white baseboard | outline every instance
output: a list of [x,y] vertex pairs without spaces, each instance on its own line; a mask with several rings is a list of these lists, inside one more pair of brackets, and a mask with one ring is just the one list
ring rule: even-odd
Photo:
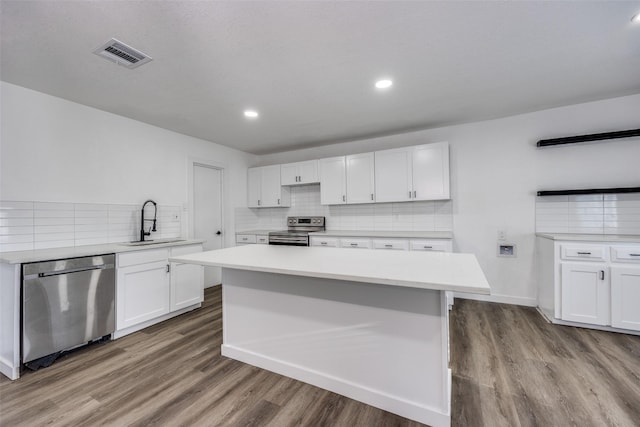
[[[448,415],[432,408],[358,384],[287,362],[259,354],[230,345],[222,344],[221,349],[221,355],[258,367],[325,389],[370,405],[434,427],[450,427],[450,409]],[[449,370],[449,384],[451,384],[451,370]]]
[[19,378],[20,374],[19,370],[19,366],[17,367],[12,366],[4,357],[0,357],[0,372],[11,380],[15,380]]
[[166,314],[162,316],[158,317],[124,329],[116,330],[112,335],[112,339],[117,339],[138,331],[153,325],[185,313],[201,307],[202,303],[199,303],[180,310]]
[[510,296],[504,295],[484,295],[463,293],[455,292],[453,297],[458,298],[476,300],[483,301],[516,305],[533,307],[537,307],[537,301],[535,298],[519,297]]

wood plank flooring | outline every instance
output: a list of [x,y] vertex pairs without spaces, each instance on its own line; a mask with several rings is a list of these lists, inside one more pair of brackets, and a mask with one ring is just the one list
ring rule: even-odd
[[[50,367],[36,372],[27,372],[16,382],[0,377],[0,426],[182,425],[285,426],[416,426],[420,424],[324,390],[220,356],[221,332],[221,287],[206,289],[203,308],[112,342],[92,346],[63,357]],[[457,299],[451,317],[451,364],[453,372],[452,426],[640,426],[640,337],[551,325],[545,322],[534,309]]]

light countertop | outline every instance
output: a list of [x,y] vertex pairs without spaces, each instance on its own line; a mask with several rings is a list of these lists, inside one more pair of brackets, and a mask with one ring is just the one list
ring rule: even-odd
[[236,234],[244,234],[263,235],[267,235],[271,232],[279,231],[287,229],[285,225],[284,227],[283,227],[279,229],[260,229],[254,230],[236,231]]
[[310,233],[310,237],[320,236],[327,237],[360,237],[383,238],[401,238],[424,239],[453,239],[453,233],[449,231],[377,231],[355,230],[326,230],[321,232],[316,232]]
[[612,242],[619,243],[623,242],[636,243],[640,243],[640,235],[615,235],[593,234],[581,234],[559,233],[536,233],[536,236],[553,240],[564,241],[586,241],[603,243],[606,242]]
[[[205,240],[186,240],[172,241],[173,239],[156,239],[157,244],[136,246],[131,246],[126,243],[117,243],[69,247],[23,251],[7,252],[0,252],[0,263],[17,264],[78,257],[137,251],[176,246],[180,246],[203,243]],[[160,243],[164,240],[168,242]]]
[[304,247],[267,245],[246,245],[182,256],[170,257],[170,261],[261,272],[352,281],[406,287],[485,294],[490,294],[490,288],[474,254],[432,252],[386,251],[361,249]]

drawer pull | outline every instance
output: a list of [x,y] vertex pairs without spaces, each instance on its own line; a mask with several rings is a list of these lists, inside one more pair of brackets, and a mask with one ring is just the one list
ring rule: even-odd
[[358,244],[356,243],[351,243],[350,246],[358,246]]
[[423,246],[424,249],[432,249],[432,246]]
[[387,248],[393,248],[393,245],[391,244],[385,244],[384,246]]
[[243,241],[247,241],[249,239],[247,238],[242,238]]
[[640,257],[640,254],[630,253],[629,255],[633,257]]
[[319,243],[322,245],[327,245],[327,242],[323,242],[325,241]]
[[577,252],[578,255],[591,255],[591,252]]

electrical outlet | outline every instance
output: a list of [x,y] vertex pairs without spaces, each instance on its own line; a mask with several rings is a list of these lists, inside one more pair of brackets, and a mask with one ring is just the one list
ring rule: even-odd
[[506,231],[502,229],[499,229],[497,232],[497,237],[499,241],[504,241],[507,239],[506,235]]

